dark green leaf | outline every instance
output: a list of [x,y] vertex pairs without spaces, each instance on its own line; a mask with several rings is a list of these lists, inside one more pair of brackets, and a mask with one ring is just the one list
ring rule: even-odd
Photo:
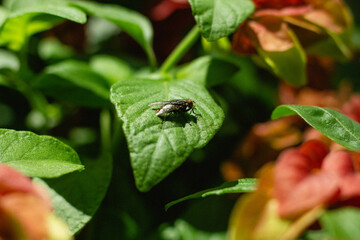
[[212,41],[225,37],[234,32],[237,28],[254,10],[254,3],[250,0],[189,0],[192,10],[194,16],[198,26],[202,34],[207,40]]
[[217,57],[207,56],[203,56],[205,57],[201,57],[182,67],[181,67],[177,73],[177,78],[185,78],[193,80],[198,82],[203,85],[209,86],[209,87],[217,85],[223,83],[232,77],[239,68],[233,64],[229,63],[229,62]]
[[70,229],[73,234],[77,232],[90,220],[97,210],[101,203],[105,195],[111,178],[112,170],[112,159],[110,155],[105,155],[97,160],[84,158],[84,162],[86,169],[80,173],[74,173],[55,179],[49,179],[45,182],[41,181],[43,183],[48,185],[52,199],[53,205],[55,209],[55,213],[69,225]]
[[73,103],[91,107],[102,107],[109,104],[109,93],[110,85],[103,77],[92,70],[87,64],[73,60],[69,60],[53,65],[51,65],[45,69],[43,74],[37,79],[34,86],[45,94],[61,100],[68,101]]
[[58,177],[65,174],[76,171],[83,170],[83,167],[76,152],[71,148],[53,137],[47,136],[39,136],[31,132],[9,130],[7,129],[0,129],[0,162],[14,167],[25,174],[32,177],[40,177],[49,178]]
[[285,51],[273,51],[271,52],[263,50],[259,48],[258,49],[259,54],[274,73],[277,76],[291,84],[295,86],[300,86],[305,84],[307,80],[306,79],[306,56],[304,51],[298,42],[295,35],[291,32],[288,32],[292,38],[294,42],[294,46],[289,49]]
[[152,48],[153,32],[151,24],[149,20],[145,17],[139,13],[125,8],[118,5],[103,4],[91,2],[77,1],[72,3],[73,5],[78,7],[82,9],[91,15],[101,18],[105,19],[115,24],[135,39],[143,48],[147,54],[149,59],[151,63],[155,63],[155,57]]
[[[131,158],[132,165],[137,186],[140,191],[147,191],[159,182],[180,165],[189,155],[193,150],[205,146],[215,133],[221,126],[224,116],[222,109],[217,105],[207,91],[202,85],[187,79],[180,79],[174,80],[162,79],[157,76],[148,75],[147,77],[135,78],[117,83],[111,88],[111,100],[115,105],[119,116],[124,123],[123,127],[127,140]],[[161,119],[155,115],[155,111],[147,105],[155,102],[172,100],[175,99],[191,99],[195,101],[195,112],[199,113],[203,116],[196,116],[190,112],[174,114],[167,117],[163,124]]]
[[326,211],[320,219],[320,222],[323,228],[327,231],[330,236],[330,239],[336,239],[347,240],[360,239],[360,210],[356,208],[352,208],[342,208],[335,210],[330,211]]
[[201,198],[213,195],[219,195],[231,193],[237,193],[250,192],[256,190],[257,179],[253,178],[244,178],[236,181],[231,182],[227,182],[218,187],[212,188],[195,193],[179,199],[166,204],[165,208],[166,210],[173,206],[174,205],[183,201],[191,199]]
[[272,114],[272,119],[276,119],[281,117],[290,115],[297,114],[305,120],[309,124],[316,129],[331,139],[347,148],[352,149],[350,150],[360,151],[360,124],[354,121],[342,114],[336,111],[331,109],[318,107],[314,106],[290,105],[281,105],[274,110]]

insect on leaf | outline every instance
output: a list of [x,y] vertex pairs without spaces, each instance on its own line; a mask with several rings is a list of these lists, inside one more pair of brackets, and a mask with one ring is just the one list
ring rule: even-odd
[[[179,79],[170,81],[148,76],[146,77],[136,78],[114,84],[111,90],[111,100],[115,105],[119,116],[123,122],[123,127],[128,144],[133,169],[137,187],[142,191],[148,191],[179,166],[181,165],[193,150],[205,146],[221,126],[224,116],[222,109],[217,105],[207,91],[202,85],[186,79]],[[165,121],[154,114],[157,114],[149,104],[164,101],[168,101],[173,99],[191,99],[195,101],[195,112],[202,115],[199,116],[190,112],[167,114]]]

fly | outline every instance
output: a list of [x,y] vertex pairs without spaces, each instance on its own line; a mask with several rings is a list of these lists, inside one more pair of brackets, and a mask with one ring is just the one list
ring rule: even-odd
[[190,99],[176,99],[174,100],[157,102],[149,104],[149,106],[151,106],[162,105],[158,108],[156,108],[152,110],[156,110],[156,116],[161,116],[168,113],[179,113],[191,111],[194,114],[200,116],[202,115],[194,112],[194,101]]

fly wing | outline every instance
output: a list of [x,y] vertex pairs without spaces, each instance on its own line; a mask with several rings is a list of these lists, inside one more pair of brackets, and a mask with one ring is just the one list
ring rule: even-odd
[[155,102],[148,105],[148,106],[163,105],[170,104],[170,102],[168,101],[161,101],[159,102]]
[[187,100],[183,99],[176,99],[169,101],[171,104],[176,105],[183,105],[188,103]]

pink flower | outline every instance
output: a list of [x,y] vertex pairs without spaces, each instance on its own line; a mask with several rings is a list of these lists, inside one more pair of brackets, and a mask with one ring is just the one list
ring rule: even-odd
[[278,212],[281,217],[296,217],[318,206],[323,206],[325,207],[337,205],[360,205],[360,174],[356,172],[354,167],[353,156],[350,152],[344,151],[329,151],[326,145],[320,141],[316,140],[311,140],[304,143],[299,147],[285,150],[279,157],[274,169],[274,197],[278,200],[279,204]]
[[[0,239],[29,239],[33,240],[52,239],[56,236],[56,239],[72,239],[66,226],[62,222],[53,216],[50,199],[44,190],[34,184],[31,179],[23,175],[9,166],[0,163]],[[61,233],[53,231],[57,231],[60,229]]]

